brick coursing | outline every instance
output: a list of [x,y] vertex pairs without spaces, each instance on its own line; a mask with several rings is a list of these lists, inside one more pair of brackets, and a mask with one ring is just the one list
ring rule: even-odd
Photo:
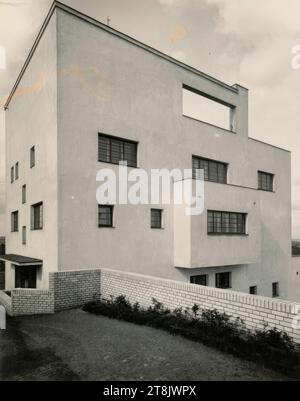
[[14,316],[32,315],[41,314],[54,314],[54,295],[53,291],[46,290],[24,289],[18,289],[11,292],[11,315]]
[[49,278],[49,289],[54,292],[54,307],[55,311],[63,310],[81,306],[87,302],[100,298],[100,289],[101,269],[94,269],[92,270],[64,271],[50,273]]
[[151,303],[153,298],[155,298],[169,308],[174,309],[178,307],[191,307],[196,303],[203,309],[216,309],[221,312],[225,312],[234,318],[239,317],[244,321],[246,326],[252,330],[259,329],[263,329],[266,323],[270,327],[275,327],[286,332],[294,338],[295,342],[300,343],[300,328],[292,328],[292,322],[297,316],[297,312],[296,303],[257,296],[227,290],[223,290],[186,283],[168,280],[147,276],[110,270],[108,269],[101,269],[101,293],[102,297],[107,298],[111,296],[126,295],[131,302],[138,302],[143,306],[148,307]]

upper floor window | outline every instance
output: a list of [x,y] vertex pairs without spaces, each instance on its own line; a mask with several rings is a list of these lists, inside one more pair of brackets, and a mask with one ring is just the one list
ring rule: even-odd
[[225,272],[221,273],[216,273],[216,282],[215,284],[216,288],[225,289],[231,288],[231,272]]
[[18,161],[15,165],[15,179],[16,181],[19,177],[19,165]]
[[208,220],[207,218],[208,226],[208,234],[218,234],[222,235],[227,234],[246,234],[246,214],[241,213],[217,211],[208,211]]
[[35,166],[35,146],[33,146],[30,150],[30,166],[31,168]]
[[200,275],[192,276],[190,278],[190,283],[199,285],[206,286],[208,285],[208,275],[204,274]]
[[279,284],[278,282],[274,282],[273,284],[272,282],[272,296],[275,297],[279,297]]
[[31,206],[31,229],[34,230],[39,230],[43,228],[43,203],[41,202],[38,203]]
[[160,229],[162,228],[162,210],[160,209],[151,209],[151,228]]
[[11,167],[11,183],[15,182],[14,181],[14,167]]
[[26,245],[27,240],[26,239],[26,226],[23,226],[22,229],[22,245]]
[[213,182],[227,184],[227,163],[219,162],[199,157],[193,156],[192,158],[193,178],[199,178],[197,175],[197,170],[201,169],[204,170],[204,180]]
[[22,204],[25,204],[26,202],[26,185],[23,185],[22,188]]
[[273,191],[274,187],[274,175],[269,173],[258,171],[258,189],[261,190],[269,191]]
[[101,227],[113,227],[113,211],[114,207],[111,205],[98,205],[98,226]]
[[118,164],[121,162],[127,162],[127,165],[131,167],[137,167],[137,143],[132,141],[117,138],[102,134],[98,134],[98,161],[116,164]]
[[17,232],[18,230],[18,211],[15,211],[11,213],[11,231],[13,232]]

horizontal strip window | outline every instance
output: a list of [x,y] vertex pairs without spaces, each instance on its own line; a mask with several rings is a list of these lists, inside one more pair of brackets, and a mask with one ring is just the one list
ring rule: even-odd
[[121,162],[127,162],[127,165],[131,167],[137,167],[137,143],[132,141],[120,139],[108,136],[103,134],[98,134],[98,161],[116,164],[118,164]]
[[197,174],[197,170],[204,170],[204,180],[213,182],[227,184],[227,171],[228,165],[225,163],[211,160],[195,156],[192,157],[193,178],[200,178],[201,176]]
[[113,213],[114,207],[111,205],[98,205],[98,226],[101,227],[113,227]]
[[259,190],[263,190],[273,192],[274,188],[274,175],[269,173],[258,171],[258,188]]
[[227,212],[213,211],[208,211],[208,234],[214,234],[225,235],[234,234],[239,235],[246,234],[246,214],[240,213]]
[[190,279],[190,283],[199,285],[206,286],[208,285],[208,276],[207,274],[203,274],[201,275],[191,276]]

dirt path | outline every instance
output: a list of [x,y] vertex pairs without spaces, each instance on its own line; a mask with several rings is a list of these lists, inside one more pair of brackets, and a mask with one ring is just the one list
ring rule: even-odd
[[246,362],[197,343],[178,337],[174,337],[162,331],[109,319],[99,316],[91,315],[77,309],[50,316],[27,317],[8,319],[8,326],[6,331],[0,331],[0,380],[187,380],[285,380],[285,377],[251,363]]

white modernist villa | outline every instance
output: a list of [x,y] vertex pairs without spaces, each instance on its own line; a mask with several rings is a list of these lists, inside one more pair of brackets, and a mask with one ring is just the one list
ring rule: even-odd
[[[287,151],[248,137],[248,90],[238,84],[230,86],[60,3],[54,2],[6,104],[6,255],[1,258],[5,261],[5,289],[26,288],[48,289],[50,272],[86,270],[103,267],[256,294],[284,298],[288,298],[288,274],[291,262],[291,154]],[[169,205],[98,205],[95,194],[98,186],[96,175],[99,169],[111,168],[117,171],[119,161],[127,161],[129,169],[205,169],[205,211],[199,216],[185,216],[182,208]],[[190,96],[215,104],[228,114],[228,127],[223,127],[184,115],[183,100]]]

